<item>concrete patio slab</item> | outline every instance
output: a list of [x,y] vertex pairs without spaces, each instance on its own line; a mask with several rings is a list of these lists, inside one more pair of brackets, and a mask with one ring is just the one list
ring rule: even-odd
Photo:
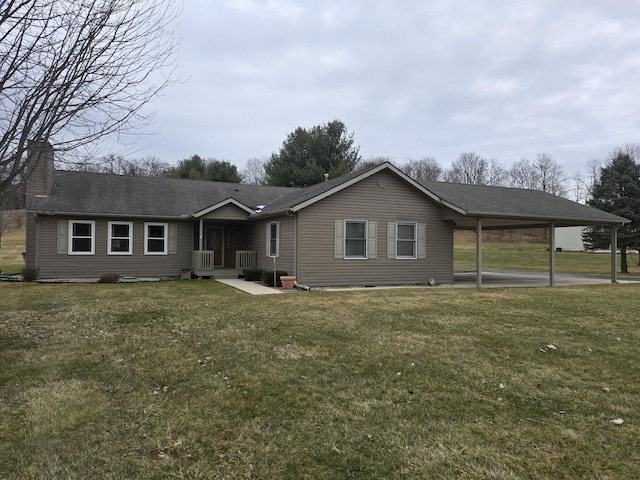
[[[549,286],[549,274],[545,272],[529,272],[485,270],[482,273],[482,288],[501,287],[524,287]],[[607,276],[595,276],[571,274],[560,274],[556,273],[554,276],[554,286],[561,286],[584,285],[611,284],[611,279]],[[476,287],[476,272],[465,272],[463,273],[455,273],[453,287]],[[639,283],[640,279],[619,274],[617,283]]]

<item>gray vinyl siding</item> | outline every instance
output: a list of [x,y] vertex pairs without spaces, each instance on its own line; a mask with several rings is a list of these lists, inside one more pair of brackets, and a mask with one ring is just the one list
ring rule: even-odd
[[279,256],[276,260],[276,269],[285,271],[290,275],[295,275],[295,240],[296,234],[295,230],[296,220],[295,216],[280,216],[254,222],[254,235],[252,249],[257,252],[257,268],[269,270],[273,268],[273,259],[267,256],[266,243],[268,224],[276,220],[280,225],[280,233]]
[[227,204],[201,217],[205,220],[247,220],[250,214],[233,204]]
[[[299,283],[311,286],[423,284],[432,278],[439,283],[453,283],[453,224],[441,221],[441,207],[393,174],[386,172],[365,179],[300,211],[298,215],[298,232],[297,279]],[[359,259],[335,258],[334,241],[335,221],[344,219],[377,222],[377,258]],[[397,221],[422,223],[426,225],[426,258],[404,259],[387,258],[387,223]],[[387,179],[386,187],[380,187],[377,180],[381,175]]]
[[[178,222],[154,219],[153,222],[173,224],[177,225],[177,253],[164,255],[144,255],[144,220],[133,220],[133,255],[107,255],[108,231],[108,221],[128,221],[125,219],[61,217],[40,216],[38,224],[40,239],[38,247],[39,279],[99,278],[102,273],[117,273],[122,276],[143,277],[179,277],[181,270],[191,268],[193,244],[193,224],[189,222]],[[67,221],[70,220],[95,220],[95,255],[70,255],[57,253],[57,235],[58,221]]]
[[26,240],[25,251],[25,267],[30,268],[38,268],[38,263],[36,253],[36,243],[38,224],[36,223],[35,216],[32,212],[27,212]]

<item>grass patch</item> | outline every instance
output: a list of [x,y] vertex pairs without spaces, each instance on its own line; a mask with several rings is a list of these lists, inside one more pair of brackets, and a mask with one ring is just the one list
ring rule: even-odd
[[2,235],[0,246],[0,271],[9,274],[16,274],[21,273],[25,263],[21,254],[25,251],[26,219],[22,220],[18,223],[17,220],[18,215],[21,215],[21,220],[25,215],[24,211],[12,211],[10,212],[4,212],[5,217],[5,221],[9,227]]
[[[482,264],[484,269],[515,271],[549,272],[549,260],[548,241],[544,236],[544,230],[538,230],[524,231],[516,230],[511,232],[507,231],[485,232],[482,245]],[[609,254],[597,254],[585,252],[573,252],[563,251],[554,253],[555,271],[562,274],[579,274],[609,276],[611,268],[610,264],[611,258]],[[476,253],[475,234],[471,232],[460,231],[455,233],[454,260],[455,268],[459,270],[475,271],[476,265]],[[628,253],[628,268],[631,275],[640,275],[639,255]],[[618,253],[618,271],[620,267],[620,257]]]
[[[640,402],[636,285],[603,285],[590,287],[493,289],[416,289],[302,293],[251,297],[213,281],[136,284],[0,284],[0,399],[0,472],[12,478],[639,478],[640,460],[637,448]],[[625,419],[620,427],[609,422],[618,417]]]

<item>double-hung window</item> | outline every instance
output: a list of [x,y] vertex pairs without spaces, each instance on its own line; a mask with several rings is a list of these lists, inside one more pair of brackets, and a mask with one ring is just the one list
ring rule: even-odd
[[279,222],[270,222],[267,226],[267,256],[272,258],[279,257]]
[[70,255],[94,255],[95,251],[95,221],[72,221],[69,222],[69,232],[68,253]]
[[417,259],[417,227],[416,223],[410,223],[398,222],[396,225],[397,232],[396,233],[396,258],[401,259]]
[[168,224],[164,223],[145,223],[145,244],[144,251],[145,255],[167,255],[168,235]]
[[367,221],[353,220],[345,220],[345,258],[356,259],[367,259]]
[[108,255],[132,255],[133,222],[108,222]]

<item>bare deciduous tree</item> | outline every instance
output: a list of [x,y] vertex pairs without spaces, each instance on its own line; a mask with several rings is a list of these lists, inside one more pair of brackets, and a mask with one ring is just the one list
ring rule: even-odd
[[482,185],[486,185],[488,176],[488,164],[487,160],[474,152],[465,152],[460,154],[456,160],[452,163],[451,168],[445,171],[444,178],[447,182]]
[[567,179],[561,166],[548,154],[538,154],[535,160],[523,159],[513,164],[508,173],[508,183],[510,187],[529,189],[540,190],[560,196],[565,196],[568,194],[567,185]]
[[528,189],[537,189],[538,181],[538,175],[537,171],[530,160],[524,158],[519,161],[513,163],[508,173],[508,185],[515,188]]
[[169,163],[163,161],[153,156],[149,156],[137,159],[131,159],[113,154],[111,154],[100,158],[96,162],[90,159],[80,162],[76,169],[82,171],[134,176],[153,177],[162,177],[170,167]]
[[608,156],[608,161],[611,162],[615,158],[622,154],[627,155],[636,163],[640,163],[640,144],[636,143],[628,143],[623,146],[613,149]]
[[490,186],[502,186],[506,184],[508,173],[507,171],[500,163],[497,158],[493,158],[489,160],[487,168],[487,173],[486,184]]
[[243,183],[257,185],[264,185],[266,182],[265,163],[269,160],[265,158],[252,158],[247,161],[246,166],[241,173],[243,177]]
[[49,142],[57,152],[69,152],[113,134],[133,133],[149,125],[150,115],[142,111],[143,107],[170,83],[175,67],[177,48],[173,25],[179,11],[175,0],[5,0],[0,3],[0,169],[4,174],[0,179],[0,192],[25,170],[28,143],[35,140]]
[[425,156],[417,160],[413,159],[410,159],[403,165],[399,167],[404,173],[413,178],[423,180],[430,180],[435,181],[439,180],[442,174],[443,170],[442,168],[434,157]]
[[534,165],[538,172],[539,184],[537,189],[559,196],[567,196],[566,177],[562,168],[549,154],[544,153],[537,155]]

